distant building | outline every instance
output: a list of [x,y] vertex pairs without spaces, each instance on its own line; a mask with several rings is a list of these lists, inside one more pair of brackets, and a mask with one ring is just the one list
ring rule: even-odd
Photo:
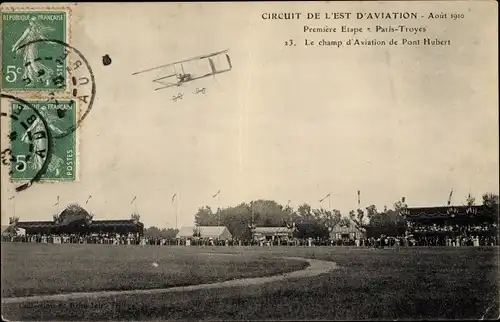
[[279,245],[283,242],[290,242],[293,238],[293,232],[296,231],[292,228],[284,227],[256,227],[252,232],[252,237],[255,241],[266,242],[273,242],[271,243],[277,242]]
[[285,227],[256,227],[253,231],[253,239],[259,241],[276,241],[274,240],[284,241],[292,239],[293,235],[294,229]]
[[350,219],[342,221],[333,227],[330,232],[330,240],[354,240],[358,239],[358,240],[366,238],[366,231],[362,228],[358,228],[356,224]]
[[183,239],[194,239],[195,237],[201,239],[211,239],[228,240],[232,240],[232,236],[227,227],[223,226],[186,226],[181,228],[177,234],[176,238]]

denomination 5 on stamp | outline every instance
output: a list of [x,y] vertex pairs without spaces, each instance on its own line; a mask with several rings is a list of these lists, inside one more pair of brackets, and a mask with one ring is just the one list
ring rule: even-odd
[[2,33],[2,87],[4,91],[64,91],[66,86],[66,63],[64,47],[58,46],[51,46],[48,42],[39,41],[49,39],[67,42],[67,12],[63,10],[39,11],[26,11],[16,10],[11,12],[5,11],[1,13]]
[[[45,158],[49,158],[48,165],[40,177],[40,181],[75,181],[77,177],[77,145],[76,130],[58,139],[53,139],[51,152],[46,148],[47,142],[40,138],[44,131],[44,126],[39,118],[33,115],[31,111],[21,104],[12,101],[11,114],[15,121],[11,122],[11,154],[14,156],[10,171],[12,181],[27,180],[33,177],[42,168]],[[47,130],[54,136],[63,132],[68,128],[77,124],[77,103],[72,100],[61,100],[57,102],[37,101],[26,101],[37,110],[45,120],[48,126]]]

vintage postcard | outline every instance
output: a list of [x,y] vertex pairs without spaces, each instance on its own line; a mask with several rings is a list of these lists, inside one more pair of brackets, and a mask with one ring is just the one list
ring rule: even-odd
[[0,5],[1,59],[1,148],[2,318],[7,321],[130,320],[491,320],[500,318],[499,275],[499,187],[498,2],[486,1],[376,1],[109,3],[4,3]]

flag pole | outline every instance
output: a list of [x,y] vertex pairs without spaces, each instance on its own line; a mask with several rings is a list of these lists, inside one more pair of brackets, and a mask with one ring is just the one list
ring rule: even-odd
[[60,196],[57,196],[56,209],[56,214],[59,215],[59,206]]
[[220,216],[221,208],[220,197],[220,193],[219,191],[218,198],[218,222],[217,226],[219,227],[220,225]]
[[85,204],[87,205],[90,200],[92,197],[92,195],[90,194],[87,199]]
[[137,206],[136,204],[137,196],[134,196],[134,197],[131,202],[131,206],[133,203],[133,212],[136,213],[137,213]]
[[[178,233],[178,198],[177,194],[174,195],[175,199],[175,228]],[[178,238],[176,238],[177,246],[181,245],[180,244],[180,239]]]
[[[175,228],[178,233],[178,197],[177,193],[173,193],[175,194],[172,197],[172,204],[174,204],[175,209]],[[176,243],[178,247],[180,244],[180,239],[178,238],[176,238]],[[174,203],[175,201],[175,205]]]
[[320,205],[321,209],[323,207],[321,206],[323,202],[327,197],[328,199],[328,211],[331,207],[331,193],[328,193],[327,195],[319,200]]
[[220,223],[220,210],[221,212],[220,205],[220,189],[219,189],[216,194],[215,194],[211,197],[216,198],[216,196],[218,201],[217,218],[217,227],[219,227]]
[[8,199],[12,199],[13,201],[13,216],[16,217],[16,200],[15,196],[12,197]]

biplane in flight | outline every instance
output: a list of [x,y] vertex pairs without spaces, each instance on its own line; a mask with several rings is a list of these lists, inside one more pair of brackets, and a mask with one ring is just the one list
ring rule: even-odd
[[135,75],[152,72],[157,72],[157,77],[151,82],[162,85],[154,90],[154,91],[176,86],[180,86],[185,83],[199,79],[227,72],[232,69],[231,61],[229,55],[227,54],[229,50],[221,51],[184,60],[155,67],[134,73],[131,75]]

